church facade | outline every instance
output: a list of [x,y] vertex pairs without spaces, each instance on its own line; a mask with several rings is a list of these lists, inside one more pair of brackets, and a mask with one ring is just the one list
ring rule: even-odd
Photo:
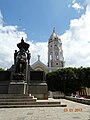
[[48,72],[51,72],[64,67],[65,65],[64,57],[63,56],[62,43],[60,38],[57,34],[55,30],[55,28],[54,28],[51,35],[50,36],[49,40],[48,41],[48,65],[46,65],[40,61],[40,57],[38,54],[38,59],[35,63],[31,65],[32,69],[34,69],[36,71],[44,71],[46,75]]

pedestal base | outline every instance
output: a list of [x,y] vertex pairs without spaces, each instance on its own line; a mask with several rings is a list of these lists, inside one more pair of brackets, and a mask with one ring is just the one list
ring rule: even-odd
[[25,81],[21,82],[16,82],[12,81],[14,82],[10,82],[8,92],[10,94],[26,94],[27,92],[27,83],[23,82]]
[[29,86],[29,93],[31,94],[38,99],[48,99],[48,94],[47,83],[30,83]]

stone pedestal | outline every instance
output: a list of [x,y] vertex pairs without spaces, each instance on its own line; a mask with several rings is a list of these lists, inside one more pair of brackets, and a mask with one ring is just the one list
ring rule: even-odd
[[27,92],[27,83],[26,83],[23,81],[18,82],[14,81],[12,81],[11,83],[10,81],[8,92],[10,94],[26,94]]
[[29,93],[31,94],[38,99],[48,99],[48,92],[47,83],[42,83],[44,82],[40,83],[32,82],[34,83],[30,83],[29,86]]

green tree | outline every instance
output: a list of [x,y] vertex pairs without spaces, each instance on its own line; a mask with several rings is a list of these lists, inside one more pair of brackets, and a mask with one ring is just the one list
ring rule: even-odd
[[65,93],[65,94],[69,94],[74,93],[79,90],[83,88],[81,87],[90,87],[90,70],[89,66],[88,68],[79,67],[81,68],[74,68],[68,67],[70,68],[66,68],[60,69],[58,70],[47,74],[46,79],[47,79],[48,89],[51,90],[59,90]]
[[0,71],[6,71],[2,68],[0,68]]

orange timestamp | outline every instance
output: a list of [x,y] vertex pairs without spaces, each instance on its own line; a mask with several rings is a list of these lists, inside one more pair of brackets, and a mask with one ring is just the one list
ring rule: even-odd
[[64,112],[82,112],[82,108],[64,108]]

